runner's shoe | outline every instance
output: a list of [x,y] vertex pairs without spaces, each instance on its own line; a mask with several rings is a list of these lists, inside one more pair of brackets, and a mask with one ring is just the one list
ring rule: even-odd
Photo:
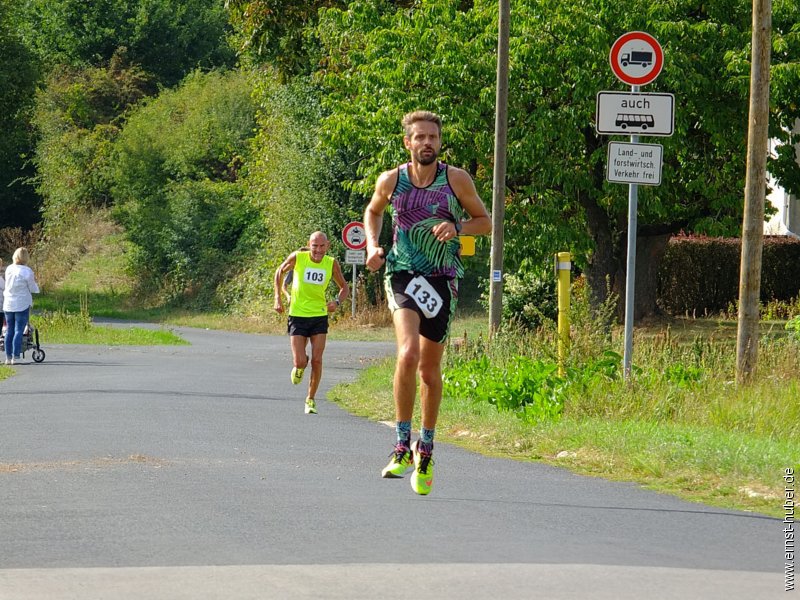
[[299,368],[293,367],[291,374],[291,380],[292,384],[297,385],[301,383],[305,368]]
[[433,481],[433,469],[434,463],[431,453],[423,453],[418,449],[419,441],[415,441],[411,447],[414,464],[414,470],[410,480],[413,491],[421,495],[426,495],[430,493]]
[[401,478],[412,466],[413,458],[411,449],[406,445],[398,442],[390,455],[391,459],[388,465],[382,471],[382,477],[387,478]]
[[311,398],[307,398],[305,401],[305,414],[317,414],[317,410],[315,400]]

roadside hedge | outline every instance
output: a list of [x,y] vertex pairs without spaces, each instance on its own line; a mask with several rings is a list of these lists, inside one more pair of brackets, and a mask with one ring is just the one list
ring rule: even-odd
[[[738,301],[741,242],[740,238],[717,238],[680,235],[670,240],[659,270],[657,303],[660,310],[673,315],[694,314],[699,315],[723,311]],[[762,260],[761,299],[763,303],[775,300],[788,301],[797,297],[800,292],[800,240],[784,236],[765,236]]]

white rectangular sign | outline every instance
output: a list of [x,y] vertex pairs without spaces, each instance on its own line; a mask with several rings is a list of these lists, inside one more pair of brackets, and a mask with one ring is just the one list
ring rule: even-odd
[[345,264],[350,264],[361,265],[365,264],[366,250],[346,250],[345,259]]
[[635,93],[602,91],[597,93],[596,130],[598,134],[613,135],[627,135],[672,136],[674,129],[674,95],[670,94],[650,93]]
[[608,146],[607,177],[608,182],[625,183],[632,183],[656,186],[661,184],[663,148],[660,144],[639,144],[615,142],[610,142]]

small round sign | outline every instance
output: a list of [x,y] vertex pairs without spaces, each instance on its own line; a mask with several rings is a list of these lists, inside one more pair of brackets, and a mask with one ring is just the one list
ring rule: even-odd
[[655,80],[662,70],[664,60],[663,51],[657,40],[649,34],[641,31],[632,31],[624,34],[617,39],[612,46],[609,57],[612,70],[617,77],[625,83],[635,86],[645,85]]
[[346,247],[352,250],[360,250],[366,247],[367,242],[364,224],[360,222],[349,222],[344,228],[342,232],[342,239]]

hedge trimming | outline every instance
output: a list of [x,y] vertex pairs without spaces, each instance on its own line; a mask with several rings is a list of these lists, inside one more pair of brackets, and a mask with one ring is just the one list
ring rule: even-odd
[[[689,313],[704,314],[722,311],[738,301],[739,291],[739,271],[741,252],[741,239],[681,235],[671,238],[659,269],[657,302],[659,309],[669,314],[678,315]],[[800,292],[800,240],[783,236],[765,236],[762,260],[761,291],[760,298],[765,303],[773,300],[788,301],[797,297]]]

